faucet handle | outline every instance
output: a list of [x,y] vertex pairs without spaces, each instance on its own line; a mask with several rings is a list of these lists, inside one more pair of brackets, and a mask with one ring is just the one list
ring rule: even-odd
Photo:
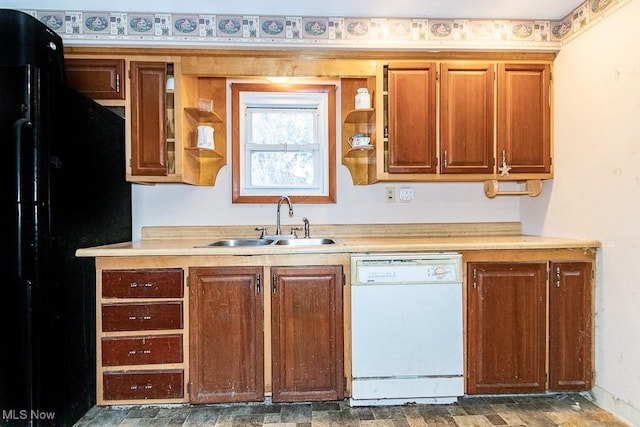
[[260,231],[260,239],[264,238],[266,234],[266,227],[257,227],[256,226],[255,231]]
[[299,231],[303,229],[300,227],[291,227],[291,231],[290,233],[294,238],[298,238],[296,231]]
[[309,220],[305,217],[303,217],[302,220],[304,224],[304,238],[309,238],[310,236],[310,227]]

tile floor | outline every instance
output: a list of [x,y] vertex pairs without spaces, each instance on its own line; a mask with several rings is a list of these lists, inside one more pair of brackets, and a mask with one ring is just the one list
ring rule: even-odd
[[593,403],[587,394],[576,394],[570,393],[538,396],[462,397],[457,404],[445,405],[415,405],[350,408],[347,401],[292,404],[250,404],[194,406],[184,405],[161,407],[147,406],[95,407],[76,423],[76,427],[139,426],[223,426],[232,427],[269,426],[274,427],[369,426],[373,427],[396,426],[447,426],[470,427],[511,426],[560,426],[567,427],[628,426]]

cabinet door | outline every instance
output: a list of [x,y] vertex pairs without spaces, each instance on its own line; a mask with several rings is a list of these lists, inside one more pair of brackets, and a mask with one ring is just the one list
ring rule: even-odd
[[282,402],[320,400],[338,400],[344,397],[343,355],[343,310],[342,297],[343,275],[341,266],[310,266],[308,267],[275,267],[271,269],[272,275],[272,396],[273,402]]
[[125,84],[124,75],[125,61],[121,59],[88,59],[70,58],[65,60],[65,66],[69,86],[96,100],[117,99],[121,100],[125,99]]
[[190,402],[195,403],[204,403],[250,401],[259,401],[264,400],[263,323],[262,267],[195,267],[190,269],[190,285],[189,289],[190,307]]
[[494,64],[482,63],[443,63],[441,67],[440,110],[440,173],[492,173],[494,161],[493,151],[494,119]]
[[468,394],[537,392],[545,390],[546,328],[546,283],[547,263],[468,263],[468,298],[467,373],[468,377],[467,390]]
[[592,388],[592,312],[591,263],[585,262],[560,262],[551,264],[551,278],[549,294],[549,390],[587,390]]
[[389,63],[388,68],[388,93],[389,173],[435,173],[437,161],[436,156],[436,67],[435,63]]
[[165,88],[167,72],[165,63],[143,62],[131,62],[131,167],[132,175],[139,175],[160,176],[167,175],[166,107],[165,102]]
[[498,68],[498,102],[497,121],[498,125],[497,144],[497,161],[501,167],[503,160],[510,169],[509,174],[522,173],[549,173],[551,169],[550,118],[550,64],[500,64]]

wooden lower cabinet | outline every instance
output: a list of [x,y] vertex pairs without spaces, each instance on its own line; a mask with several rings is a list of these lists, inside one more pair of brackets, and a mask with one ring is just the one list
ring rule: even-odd
[[592,264],[588,262],[473,262],[467,264],[467,394],[526,393],[553,390],[586,390],[591,388],[591,336],[592,332],[591,277]]
[[[264,267],[193,267],[189,268],[190,328],[190,402],[195,403],[262,401],[265,395],[265,336],[269,336],[272,383],[272,398],[274,402],[285,402],[319,400],[336,400],[344,398],[343,347],[343,279],[342,266]],[[270,296],[268,300],[271,311],[270,327],[264,323],[265,295]],[[270,271],[271,288],[264,286],[263,270]]]
[[545,348],[546,337],[545,322],[546,263],[473,263],[468,266],[471,286],[468,292],[468,357],[471,362],[468,367],[468,393],[514,393],[544,391],[545,385]]
[[150,268],[128,269],[115,268],[98,270],[97,317],[97,404],[178,403],[185,401],[184,322],[184,277],[182,268]]
[[344,398],[343,347],[343,320],[342,299],[343,275],[341,266],[312,266],[308,267],[275,267],[271,269],[272,277],[272,308],[271,312],[272,356],[272,402],[282,402],[320,400],[338,400]]
[[592,388],[592,341],[593,337],[592,320],[592,292],[591,287],[592,267],[591,263],[581,262],[552,262],[550,270],[549,297],[549,390],[588,390]]
[[264,328],[263,323],[263,310],[262,267],[190,267],[190,288],[190,402],[197,403],[260,401],[264,399],[263,355]]

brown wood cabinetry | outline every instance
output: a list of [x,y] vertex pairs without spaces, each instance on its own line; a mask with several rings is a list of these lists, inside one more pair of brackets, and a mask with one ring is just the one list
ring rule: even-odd
[[158,175],[162,176],[168,174],[168,156],[166,126],[166,110],[165,97],[166,93],[167,65],[162,62],[131,62],[131,175]]
[[182,281],[183,273],[182,269],[147,269],[143,270],[108,270],[103,272],[102,277],[102,298],[181,298],[183,295],[183,286]]
[[468,267],[470,286],[468,290],[468,327],[467,331],[468,343],[468,393],[473,394],[538,392],[545,389],[545,360],[546,336],[545,305],[547,263],[470,263]]
[[549,64],[498,64],[498,91],[497,114],[498,131],[497,136],[497,152],[499,165],[506,164],[510,169],[508,174],[533,173],[551,173],[551,156],[550,105],[551,101],[550,86],[551,73]]
[[181,363],[183,360],[183,348],[182,335],[178,334],[172,334],[168,335],[154,335],[138,337],[112,337],[102,338],[102,366],[145,365],[150,364],[173,363]]
[[141,400],[157,400],[179,402],[184,401],[184,339],[182,331],[184,327],[183,270],[179,268],[148,268],[144,269],[107,269],[98,272],[98,292],[97,319],[98,328],[97,345],[98,362],[97,367],[97,404],[115,404]]
[[489,174],[493,172],[494,160],[493,142],[494,138],[494,63],[463,63],[441,63],[440,83],[440,174],[468,173]]
[[472,394],[515,393],[541,392],[547,390],[588,390],[591,386],[592,347],[591,262],[474,262],[467,265],[468,300],[467,351],[467,393]]
[[549,390],[589,390],[592,386],[592,313],[593,309],[591,284],[592,264],[584,262],[553,262],[550,269],[549,302]]
[[389,153],[388,173],[435,173],[437,164],[436,153],[436,64],[427,62],[411,63],[388,63],[388,119]]
[[274,402],[283,402],[317,400],[340,400],[344,395],[342,308],[342,297],[343,275],[341,266],[310,266],[308,267],[272,267],[272,312],[271,316],[272,352],[272,373],[273,377],[272,396]]
[[[485,181],[487,197],[505,194],[538,195],[542,188],[540,179],[552,179],[551,108],[551,62],[464,61],[453,60],[440,62],[402,61],[390,62],[380,68],[377,77],[383,81],[384,95],[376,100],[382,107],[388,127],[388,146],[377,148],[376,176],[378,181]],[[526,181],[526,191],[498,191],[498,181]],[[436,110],[439,118],[436,125]]]
[[264,400],[264,380],[263,343],[264,339],[263,316],[262,267],[192,267],[190,274],[190,402],[195,403],[254,401]]
[[104,399],[116,401],[159,399],[172,399],[181,398],[183,394],[184,372],[181,370],[170,370],[158,371],[146,370],[144,371],[113,371],[105,372],[103,381],[104,387]]
[[68,84],[72,87],[91,98],[98,100],[125,100],[125,61],[122,59],[103,59],[81,58],[65,58],[65,64]]
[[337,400],[344,398],[343,349],[342,266],[294,267],[271,267],[272,287],[270,291],[271,325],[265,332],[264,315],[263,267],[231,267],[191,267],[190,273],[190,402],[195,403],[262,401],[265,394],[264,337],[270,335],[272,396],[274,402],[321,400]]

